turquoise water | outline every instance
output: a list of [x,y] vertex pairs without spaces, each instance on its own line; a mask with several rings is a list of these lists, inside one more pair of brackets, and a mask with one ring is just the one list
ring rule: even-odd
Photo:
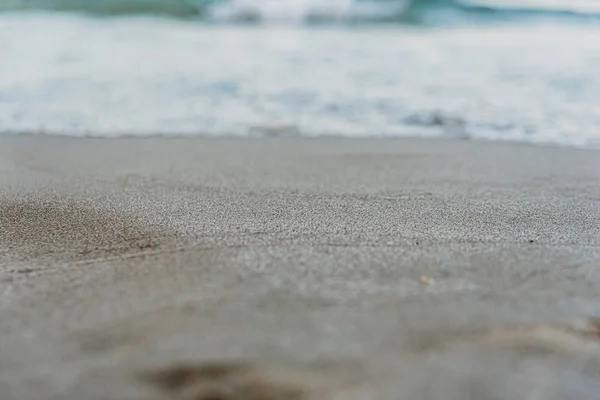
[[4,0],[0,5],[0,11],[8,12],[29,11],[33,10],[78,12],[93,15],[115,16],[124,15],[155,15],[185,18],[216,22],[269,22],[278,21],[311,23],[340,22],[362,23],[371,22],[428,23],[436,25],[453,22],[462,22],[466,19],[478,19],[543,15],[550,16],[554,15],[591,18],[600,14],[600,5],[593,0],[335,0]]
[[458,8],[461,4],[454,0],[282,0],[86,0],[7,0],[0,7],[5,10],[44,10],[85,12],[90,14],[109,15],[136,14],[151,14],[180,17],[201,18],[219,20],[259,20],[264,19],[325,20],[329,19],[382,20],[388,21],[405,19],[412,15],[436,8]]
[[533,11],[528,3],[427,1],[296,0],[158,1],[17,0],[5,3],[0,17],[0,131],[9,133],[38,132],[79,136],[162,135],[247,135],[450,136],[494,140],[513,140],[574,146],[598,146],[600,142],[600,28],[592,3],[547,3]]

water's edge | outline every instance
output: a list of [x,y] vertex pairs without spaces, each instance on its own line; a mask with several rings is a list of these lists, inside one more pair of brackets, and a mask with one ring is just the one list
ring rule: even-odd
[[600,24],[510,24],[437,28],[379,24],[375,27],[350,28],[285,26],[251,27],[244,25],[219,26],[165,18],[101,18],[59,13],[15,13],[0,13],[0,51],[4,58],[0,70],[0,133],[34,132],[78,136],[99,136],[206,135],[212,136],[293,137],[345,136],[350,137],[436,137],[514,141],[595,148],[600,146],[600,109],[596,103],[600,87]]

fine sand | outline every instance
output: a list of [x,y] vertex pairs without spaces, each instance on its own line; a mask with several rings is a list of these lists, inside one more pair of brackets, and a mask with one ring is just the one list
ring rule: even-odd
[[82,139],[36,136],[4,136],[0,138],[0,399],[173,400],[438,399],[443,400],[600,399],[600,274],[600,152],[466,141],[311,139]]

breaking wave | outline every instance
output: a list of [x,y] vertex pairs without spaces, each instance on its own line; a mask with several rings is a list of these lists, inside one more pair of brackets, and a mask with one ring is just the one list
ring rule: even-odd
[[4,0],[0,5],[0,11],[58,11],[77,12],[101,16],[136,15],[151,15],[195,19],[216,23],[259,22],[307,23],[330,22],[399,22],[414,23],[441,22],[458,17],[471,17],[497,15],[508,16],[549,15],[594,18],[600,14],[600,6],[591,0],[583,1],[556,0],[545,2],[543,8],[540,3],[526,0],[334,0]]

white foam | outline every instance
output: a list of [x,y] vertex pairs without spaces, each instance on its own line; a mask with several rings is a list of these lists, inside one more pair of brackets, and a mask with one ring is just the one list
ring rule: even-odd
[[395,27],[361,29],[266,27],[216,27],[193,23],[144,18],[109,20],[60,15],[0,15],[0,131],[41,131],[61,134],[106,136],[164,134],[256,134],[256,126],[288,126],[287,132],[305,135],[330,134],[352,136],[391,135],[457,135],[497,140],[519,140],[581,146],[600,143],[600,109],[596,100],[600,89],[600,27],[546,26],[423,30]]
[[343,21],[355,19],[364,20],[390,18],[400,14],[408,4],[408,2],[395,1],[381,2],[349,0],[289,0],[285,1],[277,0],[229,0],[217,4],[210,9],[210,18],[215,21],[227,22],[247,18],[252,18],[273,23],[282,22],[299,24],[312,19],[326,19],[330,21],[338,20]]

